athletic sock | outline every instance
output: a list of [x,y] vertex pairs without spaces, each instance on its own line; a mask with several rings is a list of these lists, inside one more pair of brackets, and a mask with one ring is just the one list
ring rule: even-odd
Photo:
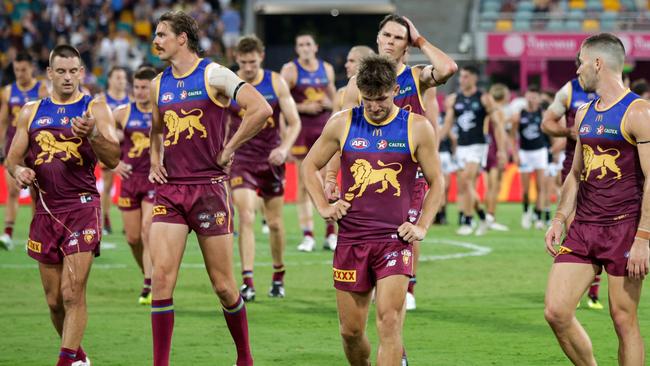
[[600,275],[596,275],[593,282],[589,289],[588,294],[588,296],[592,299],[597,299],[598,297],[599,292],[600,280],[601,280]]
[[541,220],[541,210],[536,208],[534,210],[535,220]]
[[174,322],[173,298],[168,299],[158,300],[152,300],[151,320],[152,319],[153,344],[154,362],[154,366],[169,366],[169,359]]
[[71,366],[74,361],[75,363],[76,357],[76,351],[68,348],[62,347],[60,350],[58,362],[57,362],[56,366]]
[[237,366],[253,366],[253,360],[250,349],[246,307],[243,300],[240,296],[236,303],[231,306],[223,306],[223,314],[232,337],[235,343],[237,351]]
[[255,287],[254,286],[253,277],[253,271],[251,270],[244,270],[246,271],[242,271],[243,282],[244,284],[245,285],[251,288]]
[[4,233],[8,235],[11,239],[13,235],[13,230],[14,222],[5,222],[5,226]]
[[143,287],[142,291],[141,296],[146,297],[151,291],[151,279],[149,278],[145,278],[143,283]]
[[326,239],[329,235],[334,234],[335,234],[335,226],[333,222],[329,221],[327,221],[326,224],[326,235],[325,233]]
[[75,361],[85,361],[87,356],[83,349],[80,345],[76,353]]
[[464,216],[464,225],[466,225],[471,226],[472,224],[472,216]]
[[272,281],[274,282],[278,282],[283,283],[283,279],[285,274],[285,269],[283,264],[279,265],[273,265],[273,270],[274,272],[272,277]]
[[312,237],[313,239],[313,231],[308,229],[303,229],[303,236],[306,237]]
[[545,209],[544,212],[545,221],[548,222],[550,222],[551,218],[550,216],[551,214],[550,209]]
[[483,221],[486,219],[486,214],[484,210],[482,209],[478,209],[477,212],[477,214],[480,220]]
[[407,291],[412,294],[414,294],[414,288],[417,282],[416,277],[414,274],[413,277],[411,277],[408,284],[408,288]]
[[461,225],[464,223],[464,214],[461,212],[459,212],[458,215],[458,224]]
[[523,199],[523,212],[526,213],[528,212],[529,208],[528,195],[526,194],[524,194]]
[[104,219],[103,217],[104,223],[104,228],[108,229],[111,228],[111,224],[110,217],[108,214],[104,214]]

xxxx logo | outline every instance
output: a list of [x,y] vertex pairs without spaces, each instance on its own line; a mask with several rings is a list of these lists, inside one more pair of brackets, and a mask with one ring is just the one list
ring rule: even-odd
[[341,270],[334,268],[333,269],[333,275],[334,281],[343,282],[356,282],[356,270]]

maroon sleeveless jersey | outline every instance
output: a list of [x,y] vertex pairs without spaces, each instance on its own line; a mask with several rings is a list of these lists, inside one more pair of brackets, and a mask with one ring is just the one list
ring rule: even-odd
[[[291,90],[291,94],[297,104],[301,103],[307,100],[312,101],[319,101],[328,97],[327,92],[329,80],[323,61],[319,59],[317,70],[312,72],[305,69],[301,66],[297,59],[293,60],[297,70],[297,77],[296,84]],[[300,114],[301,121],[303,129],[316,130],[321,131],[325,125],[331,114],[331,110],[325,110],[316,115]]]
[[404,64],[402,69],[399,73],[396,80],[400,88],[398,94],[394,99],[394,103],[399,107],[413,113],[424,115],[425,111],[421,97],[421,94],[419,88],[419,81],[415,77],[415,71],[416,70]]
[[[268,118],[262,130],[255,136],[240,147],[235,153],[235,160],[242,161],[267,162],[271,151],[276,148],[281,144],[280,129],[279,125],[281,109],[280,109],[278,96],[275,90],[275,84],[279,74],[264,69],[260,79],[252,83],[252,84],[270,105],[273,111],[272,116]],[[230,118],[229,133],[229,139],[233,136],[241,124],[244,111],[233,99],[228,108]]]
[[149,152],[150,142],[149,137],[151,126],[151,111],[143,111],[138,108],[137,103],[133,102],[127,105],[126,110],[126,118],[122,125],[124,133],[124,139],[121,145],[121,156],[124,163],[132,165],[132,174],[139,175],[148,175],[150,168],[150,156]]
[[199,59],[194,67],[184,75],[174,75],[170,66],[164,70],[159,79],[157,98],[160,119],[163,124],[164,155],[163,162],[168,175],[168,182],[174,184],[209,184],[220,180],[226,176],[225,170],[217,164],[217,159],[223,148],[225,137],[226,109],[213,95],[209,95],[206,70],[211,61],[204,59]]
[[[82,116],[85,111],[90,108],[93,102],[91,96],[80,95],[76,100],[63,104],[55,102],[50,98],[46,98],[39,101],[28,125],[29,147],[26,161],[28,166],[36,172],[36,182],[41,193],[42,198],[50,212],[62,212],[91,207],[100,207],[99,195],[96,188],[96,182],[94,171],[97,159],[88,139],[74,136],[71,129],[72,118]],[[40,198],[35,204],[37,213],[47,213]]]
[[598,225],[608,225],[625,220],[639,220],[643,192],[644,178],[635,141],[625,131],[625,114],[632,104],[642,99],[637,95],[629,91],[618,102],[608,109],[599,111],[596,107],[598,99],[590,103],[584,117],[579,126],[580,139],[582,148],[584,166],[577,196],[576,221]]
[[[575,124],[575,116],[578,109],[583,105],[590,102],[596,97],[595,93],[588,93],[583,90],[577,78],[574,78],[569,84],[570,89],[567,101],[567,109],[565,114],[566,124],[566,128],[572,128]],[[562,176],[562,182],[570,172],[573,161],[573,157],[575,153],[576,141],[571,138],[566,138],[565,153],[565,159],[563,163]]]
[[407,110],[397,109],[384,123],[376,124],[365,118],[362,107],[356,107],[347,112],[350,113],[346,137],[343,141],[341,157],[341,165],[342,181],[341,190],[343,198],[352,204],[347,214],[339,222],[339,245],[362,243],[368,240],[384,241],[398,239],[397,228],[408,220],[411,203],[418,164],[415,159],[411,133],[412,115]]

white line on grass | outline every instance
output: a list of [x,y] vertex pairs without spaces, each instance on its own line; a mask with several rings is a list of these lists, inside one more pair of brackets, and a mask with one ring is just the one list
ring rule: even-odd
[[[427,239],[422,242],[424,244],[443,244],[466,249],[470,251],[438,255],[421,255],[419,261],[423,262],[456,259],[467,257],[485,256],[493,250],[488,247],[479,245],[472,243],[446,239]],[[289,261],[284,265],[292,266],[329,265],[333,264],[331,260],[311,260],[299,261]],[[93,269],[124,269],[132,266],[118,263],[97,263],[93,265]],[[35,263],[29,264],[0,264],[0,269],[34,269],[38,267]],[[183,268],[205,269],[204,263],[182,263]],[[111,243],[102,243],[102,249],[111,249],[115,248],[115,244]],[[261,266],[270,266],[272,262],[257,262],[256,265]],[[304,259],[312,254],[307,253],[299,253]],[[109,244],[109,248],[104,248],[105,244]],[[234,265],[239,266],[239,260]]]

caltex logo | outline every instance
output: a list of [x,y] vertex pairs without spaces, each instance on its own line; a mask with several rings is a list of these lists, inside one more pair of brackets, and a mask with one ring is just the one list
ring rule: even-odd
[[388,142],[387,141],[382,139],[383,140],[378,141],[377,144],[377,149],[379,150],[383,150],[388,146]]

